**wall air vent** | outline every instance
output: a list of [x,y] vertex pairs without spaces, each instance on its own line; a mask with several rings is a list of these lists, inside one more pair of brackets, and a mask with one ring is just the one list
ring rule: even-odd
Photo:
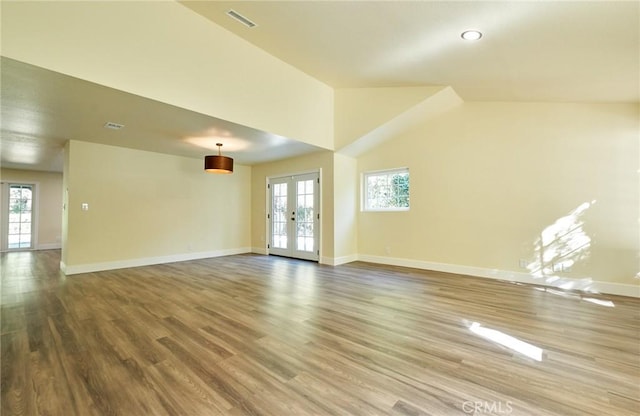
[[103,126],[106,128],[117,130],[118,130],[124,127],[124,125],[113,122],[108,122]]
[[227,15],[228,15],[239,22],[246,26],[250,28],[256,27],[258,25],[252,21],[239,13],[233,10],[229,10],[228,12],[227,10]]

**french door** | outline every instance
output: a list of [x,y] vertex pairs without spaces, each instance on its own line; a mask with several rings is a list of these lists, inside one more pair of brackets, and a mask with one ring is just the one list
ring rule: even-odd
[[2,217],[5,219],[2,224],[2,242],[0,246],[2,250],[30,249],[34,248],[33,206],[34,198],[34,185],[30,184],[2,183],[2,190],[3,199],[2,210]]
[[269,178],[269,197],[270,201],[269,226],[270,233],[269,252],[271,254],[317,261],[319,257],[319,172],[275,178]]

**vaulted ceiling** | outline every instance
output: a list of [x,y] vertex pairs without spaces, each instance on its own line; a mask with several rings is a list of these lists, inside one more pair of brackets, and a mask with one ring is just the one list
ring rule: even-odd
[[[640,101],[640,2],[609,1],[293,1],[180,1],[186,6],[248,41],[333,87],[363,87],[437,85],[452,86],[464,100],[503,101],[560,101],[565,102]],[[249,29],[225,14],[229,10],[234,10],[258,25]],[[484,34],[479,41],[462,41],[460,34],[469,29],[479,30]]]
[[[218,25],[294,67],[334,88],[450,86],[464,101],[640,102],[640,2],[454,1],[180,1],[212,25]],[[0,143],[2,147],[2,167],[60,170],[61,148],[66,139],[86,140],[199,158],[212,145],[202,133],[221,131],[245,144],[231,150],[238,163],[253,164],[318,151],[319,147],[165,103],[3,57]],[[101,127],[106,120],[126,123],[129,113],[143,115],[116,136]],[[483,35],[479,41],[464,41],[460,35],[467,29],[478,29]],[[258,24],[250,29],[228,15],[230,9]]]

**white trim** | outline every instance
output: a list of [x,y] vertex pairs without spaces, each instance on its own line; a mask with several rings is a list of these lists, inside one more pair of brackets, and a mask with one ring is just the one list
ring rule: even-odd
[[410,207],[399,207],[397,208],[370,208],[364,209],[364,208],[360,211],[363,213],[367,213],[388,212],[408,212],[410,211]]
[[429,262],[425,261],[408,259],[368,255],[359,254],[358,260],[366,262],[437,271],[506,281],[552,287],[567,288],[563,286],[568,283],[570,287],[592,293],[600,293],[640,298],[640,285],[635,285],[609,282],[595,281],[588,279],[561,278],[563,285],[561,286],[544,279],[535,277],[528,273],[450,264]]
[[602,293],[633,297],[640,298],[640,285],[634,285],[608,282],[597,281],[593,283],[598,292]]
[[[359,261],[413,268],[459,274],[505,281],[552,287],[559,287],[527,273],[458,265],[417,260],[369,255],[353,255],[334,257],[320,257],[319,264],[335,266],[355,261]],[[117,261],[69,266],[60,261],[60,270],[67,275],[161,264],[248,253],[267,254],[267,250],[259,247],[242,247],[244,248],[228,249],[195,253],[189,253],[158,257],[142,258]],[[597,281],[590,281],[586,292],[608,294],[640,298],[640,285],[636,285]],[[574,282],[576,287],[584,286],[585,279],[577,279],[563,278],[562,282]]]
[[268,249],[265,247],[252,247],[251,249],[251,253],[259,254],[264,255],[268,255]]
[[385,174],[395,172],[393,173],[401,172],[399,173],[404,172],[409,173],[409,167],[407,166],[400,166],[402,167],[390,168],[380,169],[376,170],[364,171],[362,173],[363,175],[367,175],[372,174],[370,175],[379,174]]
[[360,187],[361,204],[360,208],[360,212],[364,213],[371,212],[399,212],[410,211],[410,202],[408,207],[393,207],[373,208],[367,207],[368,195],[369,191],[367,185],[369,176],[387,176],[393,174],[400,174],[405,173],[410,176],[409,167],[404,167],[392,168],[379,170],[367,171],[361,172],[360,177],[361,186]]
[[[322,254],[322,224],[324,216],[323,211],[323,194],[322,189],[324,181],[322,167],[295,173],[272,175],[266,177],[266,214],[267,212],[266,224],[267,246],[265,255],[271,254],[280,255],[295,258],[321,262]],[[272,223],[273,219],[272,204],[272,190],[271,186],[274,181],[286,179],[290,183],[296,177],[315,174],[317,181],[314,185],[318,191],[313,193],[317,199],[313,202],[317,203],[317,223],[315,236],[316,251],[311,253],[307,252],[296,251],[293,246],[287,250],[281,249],[274,249],[272,238]],[[292,195],[295,195],[295,191]]]
[[[266,176],[265,179],[265,191],[266,195],[265,202],[265,230],[264,247],[265,253],[263,254],[269,255],[269,248],[271,244],[272,235],[271,234],[271,215],[272,217],[271,208],[271,204],[272,192],[270,187],[271,181],[270,177]],[[259,250],[261,248],[256,248]]]
[[323,171],[322,167],[318,167],[318,177],[319,181],[317,189],[318,193],[318,197],[317,204],[318,202],[317,211],[318,218],[317,229],[318,237],[316,241],[317,243],[317,259],[318,263],[323,254],[323,234],[322,230],[324,218],[323,203],[323,191],[322,189],[324,185]]
[[[18,180],[15,181],[4,178],[0,183],[6,185],[2,187],[2,191],[7,193],[2,197],[6,199],[6,206],[1,207],[1,213],[0,217],[4,216],[6,219],[1,227],[2,231],[2,241],[0,245],[3,252],[26,250],[38,250],[39,230],[40,193],[40,181]],[[10,198],[9,189],[10,185],[24,185],[32,187],[31,234],[31,247],[27,248],[9,249],[8,246],[8,231],[9,209],[9,202]]]
[[338,257],[334,258],[334,265],[339,265],[346,264],[352,262],[357,261],[359,257],[356,253],[351,255]]
[[289,177],[304,175],[309,174],[320,173],[322,169],[320,168],[317,168],[313,169],[301,171],[299,171],[292,173],[282,174],[278,174],[267,176],[267,181],[276,179],[285,178],[291,178]]
[[38,244],[38,247],[37,245],[36,250],[46,250],[61,249],[61,243],[59,242],[55,243],[48,243]]
[[323,264],[334,266],[338,266],[344,264],[356,261],[358,261],[359,257],[356,253],[352,255],[337,257],[323,257],[320,259],[320,263]]
[[241,247],[243,248],[227,249],[194,253],[188,253],[165,256],[132,259],[98,263],[94,263],[75,265],[67,265],[61,261],[60,265],[61,270],[67,275],[96,272],[101,271],[153,265],[194,260],[217,257],[249,253],[253,250],[249,247]]

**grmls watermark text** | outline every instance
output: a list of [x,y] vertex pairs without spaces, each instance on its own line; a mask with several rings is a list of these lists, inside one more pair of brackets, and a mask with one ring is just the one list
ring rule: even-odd
[[508,415],[512,413],[513,409],[512,402],[508,401],[465,401],[462,405],[462,409],[466,414],[475,415],[489,414],[494,415]]

